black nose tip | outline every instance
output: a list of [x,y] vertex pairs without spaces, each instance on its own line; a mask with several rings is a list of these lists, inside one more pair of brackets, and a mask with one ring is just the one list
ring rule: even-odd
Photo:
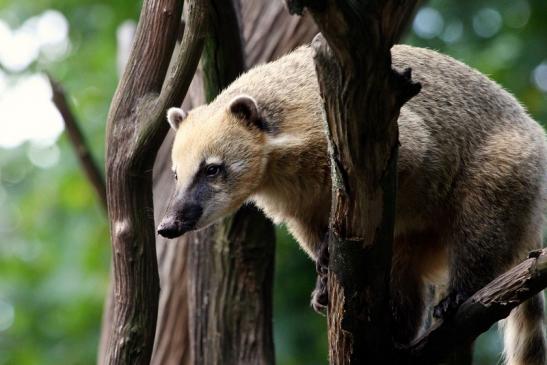
[[172,239],[177,237],[180,236],[179,229],[173,225],[171,226],[167,226],[162,224],[161,223],[157,230],[157,233],[166,238]]
[[172,239],[178,237],[187,232],[195,229],[196,224],[202,214],[202,208],[198,205],[187,205],[181,211],[174,214],[172,213],[165,216],[157,229],[157,233],[164,237]]
[[184,233],[183,228],[181,224],[178,220],[173,217],[165,217],[160,224],[157,229],[157,233],[166,238],[176,238]]
[[166,238],[174,238],[178,236],[178,231],[172,227],[164,227],[160,225],[158,228],[158,234]]

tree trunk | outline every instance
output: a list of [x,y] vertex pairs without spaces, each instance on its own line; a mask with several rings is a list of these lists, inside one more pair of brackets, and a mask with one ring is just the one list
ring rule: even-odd
[[328,320],[329,330],[329,356],[331,364],[381,364],[392,363],[390,356],[394,353],[390,328],[391,317],[389,287],[395,206],[398,135],[397,120],[401,106],[419,91],[419,85],[411,83],[410,74],[400,74],[391,68],[390,47],[398,40],[414,9],[417,1],[371,1],[353,2],[338,0],[318,1],[288,1],[289,9],[299,13],[307,5],[323,35],[314,40],[315,59],[321,93],[324,100],[331,150],[333,190],[333,201],[330,221],[328,286],[329,296]]
[[[155,241],[155,227],[153,218],[152,183],[152,168],[158,150],[168,129],[164,122],[165,111],[184,95],[196,68],[203,45],[204,8],[200,1],[188,1],[188,29],[183,38],[181,52],[173,53],[181,16],[182,2],[174,0],[148,0],[144,2],[129,61],[113,99],[109,113],[107,129],[106,178],[108,209],[113,252],[114,293],[112,319],[109,323],[105,346],[105,362],[111,364],[148,364],[152,353],[158,306],[159,286]],[[172,57],[174,67],[168,68]]]

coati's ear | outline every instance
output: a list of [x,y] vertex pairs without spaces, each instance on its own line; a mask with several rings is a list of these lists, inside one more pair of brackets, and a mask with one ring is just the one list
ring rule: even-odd
[[180,108],[174,107],[171,108],[167,110],[167,119],[171,127],[176,131],[178,128],[181,122],[186,118],[187,114],[185,111]]
[[249,124],[258,127],[259,129],[263,129],[263,124],[260,117],[259,112],[258,106],[256,100],[250,96],[246,95],[241,95],[234,98],[230,103],[229,110],[237,117]]

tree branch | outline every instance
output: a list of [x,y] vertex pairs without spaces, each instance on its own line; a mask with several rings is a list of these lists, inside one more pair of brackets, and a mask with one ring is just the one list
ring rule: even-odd
[[300,13],[307,6],[322,33],[314,42],[316,67],[321,91],[325,106],[332,165],[333,199],[330,222],[328,287],[329,295],[328,321],[329,327],[329,355],[331,364],[381,364],[392,363],[391,318],[389,288],[395,208],[398,137],[397,119],[402,105],[421,90],[419,85],[411,81],[410,72],[400,73],[392,69],[390,49],[401,34],[416,6],[417,0],[355,1],[331,0],[287,0],[290,11]]
[[82,167],[89,181],[93,187],[98,198],[103,208],[107,210],[106,190],[105,181],[103,176],[92,156],[91,151],[81,130],[79,124],[70,107],[63,89],[61,85],[49,75],[47,75],[52,91],[52,100],[62,117],[69,140],[72,145]]
[[422,365],[431,365],[438,364],[448,356],[458,345],[471,342],[482,333],[486,331],[494,324],[500,320],[507,317],[514,308],[547,287],[547,249],[531,252],[529,258],[495,279],[476,293],[459,307],[455,315],[449,321],[439,321],[425,334],[415,341],[407,348],[402,351],[401,355],[407,359],[403,364]]
[[[180,105],[190,85],[199,62],[208,28],[208,5],[207,0],[186,1],[186,12],[183,36],[180,46],[176,48],[170,68],[162,87],[160,94],[152,104],[154,117],[145,120],[143,129],[139,136],[140,141],[137,153],[146,155],[150,149],[154,151],[154,158],[169,128],[165,120],[165,112],[170,107]],[[145,103],[144,107],[149,106]]]

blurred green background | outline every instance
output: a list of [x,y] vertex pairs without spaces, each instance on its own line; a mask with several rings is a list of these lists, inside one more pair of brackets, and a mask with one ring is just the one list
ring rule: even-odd
[[[43,74],[44,69],[51,72],[66,88],[97,159],[102,163],[104,154],[104,126],[109,103],[117,82],[116,50],[118,46],[117,35],[121,40],[140,11],[140,2],[124,1],[57,0],[0,0],[0,357],[0,364],[94,364],[96,356],[103,299],[106,293],[109,265],[109,240],[105,216],[79,166],[72,149],[64,135],[59,117],[48,101],[49,93]],[[489,75],[517,96],[535,118],[543,123],[547,122],[547,2],[540,0],[457,1],[435,0],[427,3],[418,13],[405,42],[436,49],[453,56]],[[318,316],[308,307],[309,295],[314,283],[314,267],[285,231],[279,229],[275,286],[275,334],[278,363],[282,365],[326,364],[326,329],[324,318]],[[476,359],[478,365],[499,363],[500,339],[494,329],[478,340]]]

